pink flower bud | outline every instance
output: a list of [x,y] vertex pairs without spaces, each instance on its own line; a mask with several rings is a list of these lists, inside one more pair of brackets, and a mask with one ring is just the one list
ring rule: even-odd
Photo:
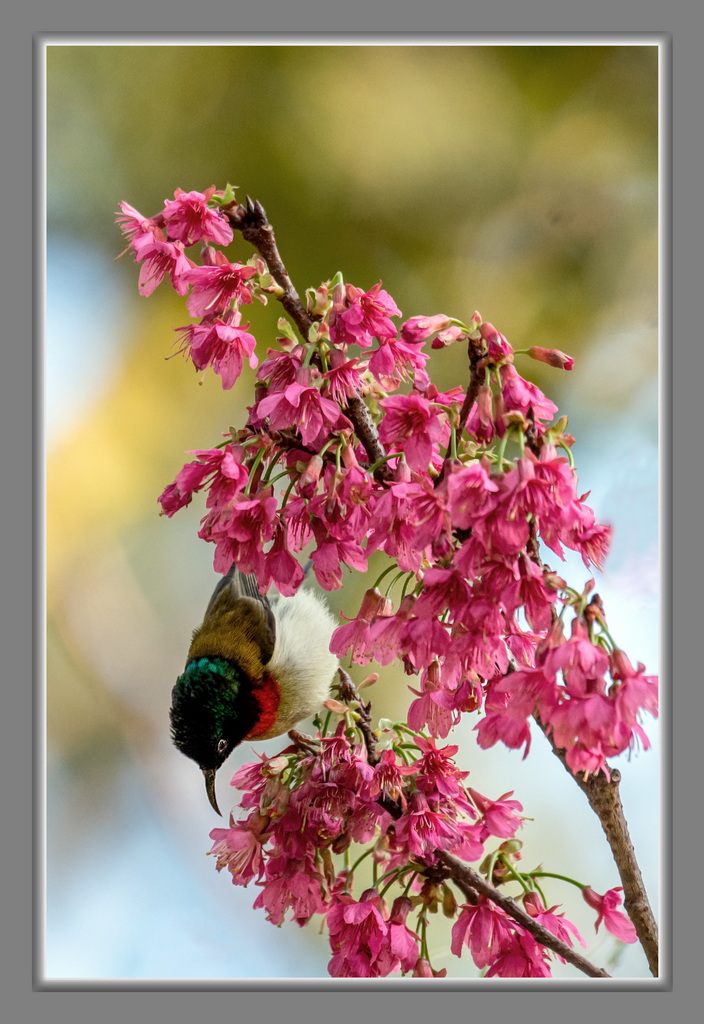
[[323,701],[323,706],[328,710],[340,714],[345,714],[348,709],[345,705],[333,698],[329,698]]
[[482,338],[486,343],[487,347],[487,353],[495,363],[504,360],[513,355],[514,350],[505,337],[489,322],[482,322],[479,327],[479,331]]
[[532,346],[528,351],[528,355],[535,360],[544,362],[554,367],[569,370],[573,369],[574,359],[559,350],[542,348],[543,347]]
[[546,909],[538,893],[534,891],[531,891],[523,895],[523,903],[527,912],[531,917],[535,918],[540,914],[545,913]]
[[391,909],[390,919],[395,923],[405,923],[406,919],[412,908],[412,902],[407,896],[400,896],[395,899]]
[[443,314],[436,315],[427,317],[421,316],[412,317],[401,326],[401,335],[404,341],[411,343],[424,341],[432,334],[438,331],[443,330],[450,325],[450,318]]
[[372,858],[376,864],[386,864],[390,859],[389,847],[390,841],[388,834],[384,833],[379,838],[375,844],[372,853]]
[[201,251],[201,262],[203,266],[217,266],[216,254],[218,250],[208,244],[202,246]]
[[438,971],[434,970],[426,959],[422,958],[419,958],[413,971],[412,977],[429,978],[442,978],[446,977],[447,969],[443,969]]
[[442,331],[433,340],[430,346],[434,349],[441,349],[449,345],[466,337],[466,335],[458,325],[453,325]]
[[615,648],[609,657],[611,674],[613,678],[622,680],[633,677],[636,673],[629,658],[623,650]]
[[300,474],[298,481],[299,488],[304,488],[310,485],[317,484],[321,474],[324,465],[322,457],[316,453],[310,459],[305,467]]

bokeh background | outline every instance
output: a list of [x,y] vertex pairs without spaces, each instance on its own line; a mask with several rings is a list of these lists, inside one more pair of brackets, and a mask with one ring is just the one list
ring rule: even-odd
[[[177,188],[200,190],[229,181],[264,204],[299,293],[336,273],[365,289],[381,279],[406,316],[444,312],[466,319],[476,308],[519,348],[535,344],[567,350],[577,361],[571,374],[526,360],[518,369],[539,384],[570,418],[580,482],[600,518],[615,525],[613,551],[598,585],[616,641],[652,672],[658,671],[658,51],[655,45],[375,45],[48,45],[45,51],[47,219],[44,384],[46,483],[46,800],[44,977],[48,980],[325,978],[329,951],[316,926],[273,928],[252,906],[257,890],[235,888],[206,855],[214,819],[198,770],[171,746],[168,733],[169,694],[213,586],[212,550],[195,536],[203,510],[197,500],[170,520],[158,516],[157,497],[195,448],[211,447],[230,426],[242,424],[254,376],[248,367],[232,392],[172,354],[173,329],[189,321],[182,301],[163,285],[147,302],[137,295],[137,273],[113,220],[120,199],[151,216]],[[529,759],[503,749],[478,750],[470,721],[457,732],[472,785],[492,797],[513,789],[529,818],[523,831],[525,864],[570,874],[601,891],[619,883],[605,841],[582,796],[537,735]],[[624,804],[649,893],[657,913],[660,869],[660,750],[654,721],[645,722],[653,749],[622,761]],[[590,957],[620,977],[648,977],[642,952],[593,931],[593,917],[573,887],[556,882],[547,893],[583,931]],[[387,670],[373,691],[375,715],[402,718],[411,698],[403,676]],[[451,979],[477,976],[470,959],[449,955],[449,926],[439,920],[432,954]],[[441,388],[465,381],[464,352],[434,352],[429,370]],[[278,309],[250,308],[261,359],[274,338]],[[350,574],[342,590],[329,596],[333,611],[354,614],[366,582]],[[228,770],[253,757],[251,746],[234,754],[219,782],[220,804],[228,804]],[[578,589],[589,578],[580,559],[562,567]],[[250,256],[241,238],[232,246],[233,259]],[[555,977],[581,978],[573,968],[556,966]],[[273,741],[255,748],[275,753]]]

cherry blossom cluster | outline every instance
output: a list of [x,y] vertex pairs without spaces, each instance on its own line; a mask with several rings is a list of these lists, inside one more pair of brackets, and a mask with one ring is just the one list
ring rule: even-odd
[[[429,916],[439,911],[453,920],[451,951],[459,958],[467,947],[475,965],[491,977],[550,977],[552,954],[527,929],[481,894],[459,905],[446,876],[436,866],[437,851],[448,851],[463,861],[478,862],[495,883],[519,879],[524,891],[522,903],[529,916],[571,947],[574,938],[586,945],[574,924],[543,902],[538,878],[548,872],[519,873],[521,844],[514,836],[523,823],[522,806],[509,792],[494,800],[465,785],[467,774],[455,767],[456,746],[438,747],[434,739],[400,726],[382,731],[378,746],[384,751],[373,759],[347,714],[330,735],[323,729],[304,751],[293,745],[276,756],[242,766],[230,783],[241,791],[241,818],[211,832],[218,871],[227,868],[235,885],[255,884],[260,890],[254,904],[277,926],[288,918],[304,926],[315,914],[325,916],[332,955],[327,968],[333,977],[384,977],[399,971],[417,977],[445,977],[446,970],[433,970],[426,938]],[[634,926],[618,908],[621,901],[615,889],[602,896],[581,885],[585,899],[610,931],[625,942],[635,942]],[[355,877],[365,859],[371,862],[374,884],[353,897]],[[355,843],[367,848],[350,866],[349,851]],[[387,895],[392,888],[402,890],[392,901]],[[339,702],[329,701],[332,711],[343,710]],[[487,855],[487,844],[501,840]]]
[[[117,217],[139,269],[139,291],[148,296],[165,278],[184,299],[193,323],[176,328],[177,348],[200,372],[210,367],[232,389],[247,362],[257,378],[246,421],[211,449],[197,450],[159,497],[162,513],[170,517],[204,491],[206,508],[198,535],[214,546],[214,568],[226,574],[233,562],[285,596],[294,594],[305,578],[300,556],[310,559],[318,584],[327,591],[341,588],[345,569],[366,573],[371,556],[382,552],[389,566],[367,591],[357,613],[335,629],[331,651],[359,665],[400,663],[415,680],[404,733],[378,731],[384,750],[377,758],[345,719],[331,736],[323,729],[308,751],[295,748],[237,771],[232,783],[243,791],[243,818],[211,833],[219,869],[227,867],[235,884],[260,886],[256,903],[277,926],[287,913],[300,924],[324,914],[333,953],[328,970],[335,976],[378,977],[394,972],[433,977],[425,937],[428,913],[441,908],[453,918],[452,952],[468,948],[477,967],[501,977],[547,977],[551,953],[519,921],[482,894],[458,907],[436,861],[439,850],[469,862],[485,860],[487,840],[496,836],[504,845],[491,855],[487,878],[521,881],[525,913],[563,941],[582,940],[573,924],[547,906],[536,881],[516,870],[521,805],[506,794],[494,802],[463,785],[466,774],[454,767],[455,746],[438,747],[465,713],[475,715],[478,744],[530,750],[531,720],[537,721],[577,775],[609,774],[607,759],[649,742],[640,723],[643,713],[657,714],[657,680],[632,663],[611,637],[593,579],[576,591],[542,560],[576,550],[588,570],[603,566],[611,530],[598,521],[578,486],[566,420],[538,387],[521,376],[514,362],[524,356],[570,371],[574,361],[562,352],[533,346],[520,352],[476,311],[466,323],[444,314],[404,318],[393,297],[378,283],[365,291],[336,276],[308,292],[295,324],[279,319],[280,337],[260,364],[241,308],[255,300],[290,299],[281,280],[258,254],[245,263],[230,261],[219,248],[231,244],[242,211],[230,189],[176,194],[150,219],[124,202]],[[426,370],[431,351],[459,344],[467,349],[467,385],[439,392]],[[611,931],[626,942],[636,940],[615,888],[602,896],[583,886],[584,897]],[[332,857],[347,857],[352,843],[366,845],[376,880],[357,900],[352,896],[353,867],[335,868]],[[389,906],[385,895],[392,883],[403,890]],[[419,753],[413,761],[401,736]],[[414,929],[407,923],[412,910],[419,915]],[[200,263],[187,253],[198,245]]]

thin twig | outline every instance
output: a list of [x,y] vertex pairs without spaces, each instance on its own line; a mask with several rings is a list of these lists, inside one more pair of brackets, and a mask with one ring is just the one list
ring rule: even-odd
[[585,794],[592,809],[598,817],[610,847],[623,886],[625,910],[633,924],[646,956],[651,973],[657,978],[659,969],[658,928],[648,898],[627,825],[619,792],[620,772],[616,769],[608,768],[610,778],[603,774],[585,777],[573,773],[567,764],[565,751],[557,746],[536,714],[535,720],[546,736],[555,755]]
[[[619,791],[620,771],[607,766],[608,775],[603,773],[586,777],[573,773],[567,763],[565,750],[558,747],[537,713],[533,717],[547,738],[556,757],[586,795],[592,809],[599,819],[608,842],[623,886],[625,910],[633,924],[646,956],[650,970],[654,977],[658,977],[659,967],[658,929],[649,901],[628,828]],[[527,418],[529,425],[526,434],[527,447],[539,458],[542,441],[536,432],[533,410],[529,409]],[[532,522],[527,552],[532,561],[540,568],[544,575],[549,571],[540,558],[536,526]],[[597,594],[592,600],[603,616],[603,605]],[[509,671],[518,668],[514,658]]]
[[[597,967],[526,913],[513,899],[504,895],[473,869],[449,853],[437,850],[437,861],[443,865],[447,877],[453,881],[471,904],[476,904],[476,893],[479,892],[501,909],[531,934],[542,945],[551,950],[590,977],[611,977],[606,971]],[[364,738],[369,764],[376,764],[379,760],[374,736],[371,727],[371,703],[363,703],[347,672],[340,667],[338,671],[340,678],[339,694],[343,701],[352,701],[358,705],[357,714],[359,728]],[[402,816],[403,812],[399,804],[387,799],[379,799],[379,803],[397,820]],[[429,866],[430,873],[435,869]]]
[[501,893],[477,872],[447,852],[438,851],[437,856],[450,872],[452,878],[460,880],[483,895],[510,916],[536,939],[540,944],[549,948],[584,973],[591,977],[607,978],[611,977],[606,971],[593,965],[590,961],[541,925],[521,908],[513,899]]
[[371,702],[364,704],[349,675],[340,665],[337,671],[340,679],[339,690],[341,699],[346,703],[354,702],[358,706],[356,710],[357,725],[364,739],[368,763],[373,766],[379,762],[380,758],[376,748],[376,742],[371,725]]
[[[289,276],[279,252],[273,229],[267,218],[266,213],[261,203],[248,197],[246,207],[235,203],[224,209],[231,223],[256,250],[263,257],[272,276],[283,292],[278,299],[295,324],[304,343],[308,343],[310,331],[315,322],[305,309]],[[387,453],[379,440],[378,433],[365,403],[359,395],[351,399],[343,411],[353,424],[356,434],[366,451],[371,463],[377,463],[384,459]],[[374,472],[375,478],[384,484],[394,475],[386,463],[381,463]]]

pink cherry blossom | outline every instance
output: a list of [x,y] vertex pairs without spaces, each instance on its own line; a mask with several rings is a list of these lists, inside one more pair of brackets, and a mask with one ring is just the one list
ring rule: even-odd
[[421,674],[421,689],[416,689],[409,686],[410,691],[418,696],[410,705],[407,714],[407,722],[410,728],[418,731],[426,727],[432,736],[443,738],[447,736],[452,728],[459,720],[459,714],[456,710],[453,695],[446,690],[442,683],[441,671],[437,661],[433,661]]
[[225,390],[230,389],[240,376],[244,360],[248,361],[251,368],[255,368],[258,363],[254,350],[256,346],[256,339],[245,330],[249,325],[240,326],[241,314],[231,311],[225,313],[220,317],[207,317],[199,324],[194,324],[175,329],[183,335],[179,351],[189,355],[196,369],[203,370],[211,366],[222,379],[222,385]]
[[402,971],[406,973],[413,970],[418,960],[419,952],[418,946],[419,936],[405,924],[412,907],[411,899],[402,896],[397,898],[393,904],[387,926],[388,930],[388,944],[390,953],[399,963]]
[[323,397],[318,388],[294,381],[282,390],[266,396],[257,403],[256,416],[262,420],[268,417],[272,429],[276,430],[296,427],[299,431],[304,445],[314,445],[319,437],[335,429],[341,421],[346,422],[337,403]]
[[168,230],[169,237],[190,246],[201,240],[210,241],[223,245],[229,245],[233,239],[233,229],[221,213],[207,206],[215,191],[214,185],[203,193],[195,191],[185,192],[179,188],[174,191],[174,200],[165,201],[163,214]]
[[385,414],[379,428],[379,436],[382,443],[390,445],[396,450],[402,450],[410,469],[426,474],[429,463],[438,449],[439,444],[446,439],[448,431],[447,424],[441,422],[437,409],[420,394],[413,393],[405,396],[394,396],[380,400]]
[[374,337],[381,339],[395,337],[398,331],[389,317],[402,314],[391,297],[382,287],[379,282],[367,292],[363,292],[351,285],[347,285],[345,302],[342,308],[334,310],[330,318],[330,337],[333,344],[355,344],[366,349],[371,345]]
[[472,529],[478,520],[482,518],[497,505],[494,496],[499,490],[499,484],[492,479],[488,470],[488,464],[484,462],[473,462],[466,466],[454,465],[445,479],[445,485],[448,497],[448,505],[454,527],[464,530]]
[[447,815],[434,810],[421,792],[411,794],[408,805],[403,814],[394,824],[398,843],[406,847],[411,856],[420,856],[429,855],[436,849],[446,850],[455,842],[459,841],[461,836],[454,822],[448,819]]
[[344,408],[351,399],[357,396],[362,387],[362,372],[358,368],[359,358],[346,359],[343,353],[336,349],[331,352],[331,368],[322,375],[322,391],[325,396]]
[[561,538],[567,546],[579,552],[588,569],[592,564],[599,569],[603,569],[603,564],[611,543],[612,527],[597,522],[593,510],[580,499],[572,503],[569,512],[565,515]]
[[[330,908],[327,913],[327,921],[331,948],[334,953],[347,957],[363,954],[369,967],[369,974],[364,976],[379,976],[372,967],[388,940],[388,930],[385,918],[387,913],[379,895],[375,889],[367,889],[362,894],[359,901],[354,900],[350,895],[343,893],[333,898]],[[331,974],[340,969],[337,960],[333,968],[332,961],[328,968]]]
[[364,571],[367,566],[366,556],[362,548],[355,542],[351,540],[340,540],[327,536],[319,540],[316,549],[312,552],[311,557],[316,577],[322,588],[329,591],[342,587],[342,563],[360,571]]
[[414,610],[415,615],[420,618],[431,618],[449,611],[451,618],[460,617],[466,606],[472,599],[471,589],[464,577],[450,569],[430,568],[424,573],[423,582],[423,589],[415,605]]
[[273,495],[270,487],[260,492],[254,497],[236,501],[231,508],[223,511],[215,510],[215,515],[204,518],[199,535],[205,539],[221,543],[221,557],[223,562],[236,562],[239,568],[246,572],[256,571],[261,565],[263,548],[275,537],[277,500]]
[[188,289],[187,276],[193,268],[193,264],[184,253],[182,243],[167,241],[161,230],[157,228],[153,232],[146,232],[135,236],[132,241],[132,245],[136,262],[142,263],[140,270],[138,286],[140,294],[150,296],[168,273],[174,290],[180,295],[185,295]]
[[493,362],[498,364],[510,360],[513,355],[514,350],[505,337],[489,322],[484,321],[480,324],[478,328],[480,334],[486,345],[488,355]]
[[487,749],[494,745],[499,741],[511,749],[518,749],[525,745],[524,758],[528,756],[531,743],[531,735],[530,728],[526,719],[521,717],[517,718],[506,712],[489,710],[474,728],[477,733],[477,741],[480,748]]
[[268,382],[268,393],[284,390],[287,386],[297,380],[302,367],[304,355],[304,348],[299,345],[290,352],[271,349],[267,350],[267,359],[260,366],[256,374],[257,380]]
[[194,317],[201,317],[211,314],[221,314],[234,302],[238,304],[251,302],[251,293],[245,282],[256,273],[255,267],[229,262],[221,251],[214,254],[214,265],[194,266],[180,277],[184,284],[193,286],[191,294],[186,303],[189,313]]
[[168,486],[159,498],[164,514],[170,517],[178,509],[190,503],[193,493],[201,489],[207,483],[211,484],[208,501],[209,508],[231,502],[246,484],[248,479],[248,473],[243,464],[244,450],[238,446],[227,445],[220,449],[198,450],[191,452],[198,457],[195,461],[186,464],[178,474],[174,483]]
[[253,879],[262,877],[264,869],[263,847],[269,837],[263,833],[269,820],[255,812],[247,822],[235,822],[227,829],[213,829],[210,833],[210,837],[214,842],[210,853],[216,857],[218,872],[226,867],[231,874],[233,884],[246,885]]
[[511,364],[506,364],[501,367],[500,372],[502,383],[501,394],[506,413],[515,411],[520,412],[525,418],[530,413],[534,420],[539,434],[544,429],[542,423],[551,421],[558,410],[556,405],[544,395],[542,391],[535,385],[523,379]]
[[[569,945],[574,945],[573,936],[577,938],[581,945],[586,948],[586,943],[573,923],[566,919],[564,914],[555,914],[558,905],[546,909],[539,894],[535,891],[530,891],[523,896],[523,904],[528,914],[544,927],[557,936],[557,938]],[[558,955],[559,960],[564,963],[564,959]]]
[[517,929],[509,945],[503,949],[486,973],[486,977],[525,978],[542,977],[551,977],[551,971],[548,961],[549,952],[546,948],[538,944],[528,932]]
[[289,910],[294,921],[302,925],[306,923],[313,914],[326,912],[324,878],[310,859],[291,859],[286,856],[269,857],[266,864],[265,879],[260,882],[261,890],[253,905],[255,909],[264,908],[267,914],[267,919],[275,925],[283,923],[285,915]]
[[628,917],[621,911],[616,908],[622,904],[622,898],[617,894],[623,890],[621,886],[610,889],[602,896],[587,886],[582,889],[582,896],[589,906],[597,911],[597,920],[595,926],[597,932],[603,920],[605,928],[617,938],[626,943],[635,943],[637,939],[637,934],[634,926]]
[[340,657],[349,651],[352,661],[361,664],[365,664],[372,658],[371,647],[370,628],[377,615],[385,606],[385,600],[377,588],[366,590],[358,616],[346,624],[338,627],[333,634],[330,645],[330,651]]
[[513,795],[513,791],[504,794],[494,801],[484,796],[474,789],[470,787],[469,792],[476,807],[481,816],[481,820],[486,833],[483,838],[487,835],[492,835],[502,838],[513,838],[516,832],[523,824],[523,817],[520,812],[524,809],[519,801],[506,799]]
[[591,641],[587,624],[581,617],[575,617],[572,622],[572,634],[570,639],[549,651],[545,660],[545,668],[553,672],[561,670],[569,693],[574,696],[584,696],[589,693],[603,691],[603,677],[608,668],[608,658],[604,650]]
[[379,347],[372,353],[368,363],[368,369],[387,390],[394,390],[402,380],[413,380],[417,389],[424,390],[430,382],[425,367],[429,355],[421,351],[422,342],[411,343],[399,338],[390,338],[381,340]]
[[452,929],[451,950],[455,956],[460,957],[464,945],[469,948],[473,960],[477,967],[484,968],[495,962],[505,949],[510,948],[513,938],[514,923],[504,912],[481,895],[476,905],[466,904],[462,906],[460,913]]
[[274,539],[270,549],[263,555],[262,566],[258,580],[261,589],[273,584],[282,596],[291,596],[296,593],[304,579],[304,570],[289,548],[288,526],[279,520],[276,525]]

